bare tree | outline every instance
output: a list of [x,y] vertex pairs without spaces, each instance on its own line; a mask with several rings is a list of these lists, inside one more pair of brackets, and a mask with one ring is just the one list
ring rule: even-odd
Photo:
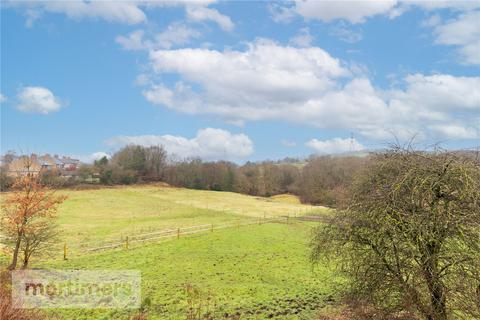
[[368,168],[354,183],[348,208],[339,212],[329,225],[317,228],[312,244],[313,248],[312,259],[317,260],[326,255],[335,254],[345,275],[351,280],[351,292],[355,297],[365,299],[380,306],[396,309],[414,309],[427,320],[464,319],[480,318],[479,290],[480,278],[480,165],[474,161],[446,152],[416,152],[409,149],[396,148],[385,153],[376,155]]

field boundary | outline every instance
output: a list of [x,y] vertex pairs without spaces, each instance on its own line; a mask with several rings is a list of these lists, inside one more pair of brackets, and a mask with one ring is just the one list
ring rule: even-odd
[[[168,240],[177,239],[197,234],[213,232],[216,230],[252,225],[259,225],[267,223],[288,223],[290,219],[289,215],[272,218],[254,219],[247,221],[240,221],[218,224],[205,224],[193,226],[174,228],[155,231],[141,234],[129,235],[125,236],[124,240],[118,241],[96,242],[98,246],[89,246],[92,242],[83,243],[78,245],[69,245],[64,242],[63,251],[63,257],[66,261],[70,255],[86,254],[118,249],[123,249],[127,250],[139,244],[151,243]],[[74,254],[69,254],[71,249]]]

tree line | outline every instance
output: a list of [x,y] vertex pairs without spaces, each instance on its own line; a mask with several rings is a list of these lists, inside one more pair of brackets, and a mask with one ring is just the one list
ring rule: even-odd
[[[116,152],[109,160],[106,156],[96,161],[91,165],[82,165],[78,170],[78,177],[74,183],[85,182],[93,176],[98,177],[100,184],[111,185],[156,182],[165,182],[173,186],[204,190],[227,191],[257,196],[270,196],[286,193],[298,195],[302,202],[332,206],[336,206],[344,200],[346,187],[350,184],[356,172],[368,162],[368,157],[335,157],[329,156],[311,157],[305,162],[293,159],[287,159],[280,161],[248,162],[242,165],[227,161],[204,161],[198,158],[178,160],[168,155],[164,148],[160,146],[145,147],[137,145],[129,145]],[[41,179],[47,184],[56,183],[51,173],[46,173]]]

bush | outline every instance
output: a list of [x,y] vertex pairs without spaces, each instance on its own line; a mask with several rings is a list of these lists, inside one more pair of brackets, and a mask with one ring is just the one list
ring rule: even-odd
[[315,262],[325,255],[337,258],[343,272],[351,281],[350,295],[363,299],[379,307],[394,311],[414,309],[425,319],[432,320],[459,319],[480,319],[480,165],[470,159],[461,158],[451,153],[429,153],[395,149],[374,157],[373,161],[366,171],[356,179],[352,187],[348,209],[338,210],[334,219],[326,226],[317,228],[312,244],[312,257]]

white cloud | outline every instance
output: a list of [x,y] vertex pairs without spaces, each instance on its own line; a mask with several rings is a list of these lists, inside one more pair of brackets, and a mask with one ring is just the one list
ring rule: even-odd
[[175,45],[182,45],[188,43],[192,39],[200,37],[200,32],[181,23],[173,23],[168,26],[166,30],[156,35],[155,39],[158,44],[160,48],[170,48]]
[[18,100],[17,109],[23,112],[32,113],[36,113],[47,114],[53,112],[59,111],[62,105],[59,98],[55,97],[53,93],[49,89],[42,87],[23,87],[18,94]]
[[361,23],[365,22],[367,18],[377,15],[389,13],[397,4],[397,0],[367,1],[336,1],[302,0],[296,0],[293,10],[302,16],[307,19],[317,19],[326,22],[330,22],[337,19],[342,19],[350,22],[351,23]]
[[202,6],[191,5],[186,7],[187,16],[189,20],[198,22],[205,21],[212,21],[218,24],[222,29],[226,31],[230,31],[234,29],[234,24],[228,16],[222,14],[215,9],[209,8]]
[[[249,45],[248,50],[244,51],[232,51],[228,50],[221,52],[213,50],[198,49],[160,50],[150,52],[150,58],[155,72],[161,73],[165,72],[178,73],[186,80],[192,83],[200,84],[206,92],[211,107],[203,106],[230,115],[235,119],[235,109],[241,114],[245,111],[244,107],[249,107],[261,109],[271,107],[275,109],[289,105],[292,101],[304,100],[309,97],[321,94],[335,85],[334,79],[343,76],[348,75],[348,71],[341,65],[339,60],[333,58],[321,48],[304,48],[282,47],[268,41],[257,41]],[[179,82],[173,90],[162,85],[153,88],[146,95],[153,102],[162,103],[171,108],[178,108],[197,112],[200,107],[198,99],[187,84]],[[256,118],[262,116],[255,111],[246,117]],[[176,105],[179,99],[185,102],[180,105]],[[153,99],[154,96],[161,97],[162,101]]]
[[195,49],[159,50],[150,52],[151,65],[158,74],[171,73],[178,75],[180,79],[175,85],[154,84],[143,92],[148,101],[188,114],[214,114],[228,121],[281,120],[324,128],[343,129],[356,132],[368,138],[389,140],[394,135],[400,138],[408,138],[415,134],[421,137],[433,137],[439,132],[430,128],[454,121],[466,128],[472,127],[472,115],[480,109],[480,77],[456,77],[449,75],[428,75],[416,74],[405,77],[398,89],[385,91],[375,88],[367,77],[357,74],[353,67],[349,68],[320,48],[303,48],[283,47],[265,40],[249,43],[245,51]]
[[320,141],[322,140],[312,139],[305,144],[308,147],[312,149],[317,153],[322,154],[333,154],[344,153],[349,152],[360,151],[366,148],[355,139],[351,139],[333,138],[335,139]]
[[399,102],[406,104],[413,108],[414,107],[418,110],[424,109],[434,112],[454,111],[459,112],[468,110],[478,112],[480,107],[480,77],[457,77],[449,75],[438,74],[429,76],[418,74],[409,75],[405,78],[406,90],[393,91],[392,96],[392,101]]
[[290,43],[299,47],[306,47],[310,46],[313,40],[313,36],[311,35],[308,27],[304,28],[302,28],[296,36],[292,37],[289,41]]
[[137,30],[130,33],[130,34],[126,36],[122,36],[122,35],[116,37],[115,41],[123,47],[123,49],[128,50],[134,51],[135,50],[145,50],[149,48],[149,47],[148,43],[145,43],[144,37],[144,33],[146,33],[142,30]]
[[331,22],[335,20],[343,20],[353,24],[363,23],[370,18],[381,15],[389,17],[391,19],[398,17],[406,11],[413,7],[418,7],[427,11],[432,11],[442,9],[449,9],[457,11],[466,11],[475,9],[480,7],[480,2],[476,1],[450,1],[402,0],[384,0],[380,1],[368,0],[339,0],[335,1],[329,0],[294,0],[293,5],[289,3],[283,6],[271,6],[274,21],[279,22],[289,22],[295,15],[299,15],[308,20],[316,19],[325,22]]
[[77,1],[39,1],[35,2],[25,1],[12,1],[8,3],[15,6],[26,6],[27,26],[31,26],[35,20],[36,20],[45,12],[64,14],[68,17],[75,20],[80,20],[86,18],[102,19],[111,22],[116,22],[130,24],[135,24],[147,21],[145,13],[139,7],[140,2],[132,1],[86,1],[81,0]]
[[478,135],[478,129],[474,128],[475,127],[466,128],[460,124],[446,124],[442,125],[435,125],[430,127],[430,129],[438,133],[439,137],[443,138],[452,139],[476,139],[480,138]]
[[458,47],[458,51],[462,62],[466,64],[471,64],[480,65],[480,11],[472,11],[460,15],[454,19],[444,22],[437,21],[435,26],[434,24],[435,43],[445,45],[450,45]]
[[1,92],[0,94],[0,103],[2,103],[6,101],[7,99],[6,95],[5,97]]
[[207,21],[213,21],[219,25],[223,30],[230,31],[234,29],[234,24],[229,17],[208,6],[217,1],[215,0],[166,0],[144,1],[137,0],[115,1],[91,0],[93,1],[81,0],[57,1],[15,1],[10,0],[7,4],[9,6],[25,8],[26,24],[29,27],[45,13],[51,13],[64,14],[68,17],[75,20],[80,20],[88,18],[100,19],[112,22],[128,24],[137,24],[146,22],[148,19],[144,9],[151,9],[178,6],[184,7],[189,20],[198,22]]
[[195,137],[190,139],[181,136],[163,135],[120,136],[112,138],[106,141],[107,145],[114,147],[119,147],[131,144],[146,146],[163,145],[169,154],[173,154],[181,158],[198,157],[209,160],[216,159],[235,159],[247,157],[253,153],[253,144],[249,137],[244,134],[233,134],[226,130],[211,128],[206,128],[198,131]]
[[115,40],[118,43],[126,50],[146,50],[165,49],[169,49],[175,46],[188,44],[193,39],[198,38],[202,35],[200,32],[180,22],[174,22],[168,26],[165,30],[159,33],[152,35],[148,38],[146,36],[144,30],[137,30],[132,32],[126,36],[117,36]]

